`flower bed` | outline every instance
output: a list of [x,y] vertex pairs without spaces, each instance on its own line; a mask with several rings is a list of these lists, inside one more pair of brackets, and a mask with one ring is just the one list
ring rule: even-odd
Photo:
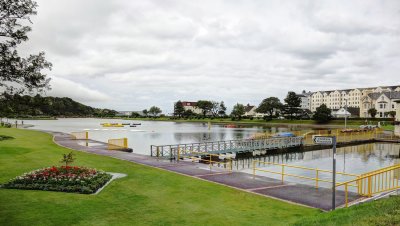
[[39,190],[56,191],[89,194],[94,193],[108,182],[112,177],[112,176],[104,172],[89,168],[72,166],[61,166],[57,167],[53,166],[48,168],[41,169],[26,173],[10,181],[2,186],[3,188],[18,189]]

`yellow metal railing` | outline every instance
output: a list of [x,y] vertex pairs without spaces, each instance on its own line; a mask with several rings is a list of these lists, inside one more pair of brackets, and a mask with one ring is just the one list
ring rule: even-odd
[[[333,172],[334,171],[315,168],[304,167],[302,166],[297,166],[285,164],[281,164],[272,162],[266,162],[255,160],[254,159],[252,168],[253,170],[253,177],[255,177],[257,171],[264,172],[281,175],[281,180],[283,184],[285,176],[288,176],[303,179],[311,180],[315,181],[315,187],[318,188],[319,186],[319,182],[321,182],[334,183],[330,180],[322,179],[320,174],[323,173],[328,173],[332,174]],[[311,177],[307,176],[299,175],[294,174],[285,172],[286,168],[292,168],[306,170],[315,172],[315,177]],[[269,165],[278,166],[282,167],[280,171],[275,171],[269,170],[262,168],[257,168],[257,165]],[[341,172],[336,172],[336,174],[346,176],[355,177],[359,177],[359,175]],[[357,187],[357,184],[349,184],[349,186]]]
[[342,142],[359,141],[377,139],[385,139],[385,138],[389,139],[393,139],[393,134],[392,136],[384,134],[384,132],[382,129],[366,130],[359,130],[355,129],[343,130],[337,129],[335,130],[318,130],[310,132],[304,135],[304,142],[306,145],[309,144],[313,144],[313,136],[336,136],[337,142]]
[[348,187],[351,183],[355,183],[358,185],[357,190],[360,195],[370,197],[375,194],[400,189],[399,183],[400,169],[400,164],[396,165],[377,170],[370,172],[372,173],[367,173],[355,179],[341,183],[337,184],[336,187],[344,186],[345,192],[345,206],[348,207]]
[[[310,130],[294,131],[290,131],[296,136],[304,136],[304,144],[313,144],[313,136],[317,135],[320,136],[337,136],[337,142],[347,142],[360,140],[383,139],[394,139],[395,137],[394,133],[389,134],[385,134],[383,129],[377,128],[372,130],[358,129],[344,129],[322,130]],[[264,139],[269,138],[277,134],[276,133],[267,132],[263,133],[256,133],[250,138],[255,139]]]
[[87,140],[89,139],[89,135],[87,131],[83,131],[85,132],[71,132],[71,134],[72,138],[76,140],[81,139]]
[[114,150],[127,149],[128,147],[128,139],[126,138],[121,138],[119,139],[109,139],[108,142],[108,150]]

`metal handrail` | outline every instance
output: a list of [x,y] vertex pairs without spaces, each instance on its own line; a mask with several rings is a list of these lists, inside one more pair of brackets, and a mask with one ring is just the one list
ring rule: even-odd
[[258,139],[251,139],[235,140],[219,141],[199,143],[194,143],[167,145],[150,145],[151,152],[151,156],[162,157],[168,156],[173,158],[175,149],[182,148],[185,150],[194,151],[201,151],[214,153],[217,152],[227,152],[248,151],[252,151],[262,149],[280,148],[285,147],[299,146],[303,144],[303,137],[278,137],[280,138]]
[[[253,160],[253,177],[255,177],[256,173],[256,171],[267,172],[281,175],[281,180],[283,184],[284,180],[284,176],[289,176],[304,179],[314,180],[315,182],[315,187],[318,188],[319,184],[317,183],[321,182],[325,182],[332,183],[332,181],[330,180],[326,180],[319,178],[319,174],[320,172],[329,173],[333,173],[333,171],[315,168],[314,168],[299,166],[284,164],[269,162],[265,162],[257,160]],[[285,173],[285,167],[292,168],[302,169],[306,170],[315,171],[315,177],[311,177],[298,175],[289,173]],[[256,162],[264,164],[281,166],[282,167],[281,172],[273,171],[264,169],[256,168]],[[341,172],[335,172],[338,174],[346,176],[359,177],[359,176],[360,175]],[[353,184],[349,184],[349,186],[357,187],[359,185]]]
[[395,170],[398,170],[398,175],[400,172],[400,164],[395,165],[376,170],[369,173],[364,174],[359,177],[355,179],[340,183],[335,186],[336,187],[345,186],[345,207],[348,207],[348,186],[350,186],[350,183],[356,182],[358,185],[358,193],[363,196],[372,197],[372,195],[383,192],[396,190],[400,188],[399,183],[399,175],[395,176]]

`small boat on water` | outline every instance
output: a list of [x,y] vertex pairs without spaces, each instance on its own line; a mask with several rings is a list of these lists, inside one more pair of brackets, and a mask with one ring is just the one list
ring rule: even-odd
[[102,123],[101,125],[104,127],[124,127],[124,125],[120,123]]
[[234,124],[229,124],[224,126],[226,128],[234,128],[238,127]]
[[141,123],[140,123],[132,123],[129,125],[136,125],[134,126],[141,125]]

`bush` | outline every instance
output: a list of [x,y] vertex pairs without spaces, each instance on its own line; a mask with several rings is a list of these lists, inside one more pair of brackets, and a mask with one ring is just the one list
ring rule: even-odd
[[12,139],[14,139],[14,138],[10,136],[0,135],[0,141]]
[[94,193],[108,182],[112,177],[112,176],[104,172],[89,168],[72,166],[65,166],[57,167],[53,166],[48,168],[41,169],[30,172],[16,178],[3,185],[2,187],[12,189],[40,190],[51,191],[55,191],[76,193],[89,194]]

